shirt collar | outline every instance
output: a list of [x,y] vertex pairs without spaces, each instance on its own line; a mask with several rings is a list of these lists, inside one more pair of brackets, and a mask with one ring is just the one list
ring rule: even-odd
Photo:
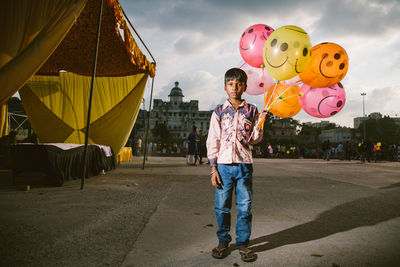
[[[226,107],[230,107],[234,108],[232,104],[230,103],[228,99],[227,99],[223,105],[223,109],[228,108]],[[242,100],[242,102],[238,107],[238,109],[242,107],[245,107],[246,109],[248,108],[248,104],[247,104],[246,100]]]

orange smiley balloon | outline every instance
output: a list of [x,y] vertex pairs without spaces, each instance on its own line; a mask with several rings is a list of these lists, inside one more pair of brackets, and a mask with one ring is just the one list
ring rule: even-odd
[[276,116],[282,118],[286,118],[291,117],[295,115],[300,112],[301,108],[298,97],[299,91],[299,86],[293,85],[288,85],[280,83],[274,85],[268,90],[267,99],[270,99],[269,106],[269,111]]
[[311,49],[311,59],[306,67],[299,75],[300,78],[304,83],[314,87],[322,88],[331,86],[337,83],[343,79],[346,74],[348,70],[349,61],[348,56],[345,50],[340,46],[334,43],[322,43],[315,46]]

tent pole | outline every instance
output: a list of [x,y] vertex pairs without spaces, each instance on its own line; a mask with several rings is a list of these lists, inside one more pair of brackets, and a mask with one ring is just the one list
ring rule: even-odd
[[150,117],[151,107],[153,91],[154,80],[154,76],[152,79],[151,93],[150,98],[149,108],[148,115],[147,121],[148,120],[146,127],[145,137],[144,152],[143,162],[142,169],[144,169],[145,165],[146,155],[147,157],[147,152],[148,134],[150,126]]
[[103,8],[103,0],[99,0],[100,4],[99,9],[98,20],[98,24],[96,38],[95,50],[93,62],[92,74],[89,100],[87,118],[86,130],[85,139],[84,153],[83,164],[83,168],[81,180],[81,185],[80,189],[82,190],[84,187],[84,182],[86,174],[87,157],[88,151],[88,140],[89,136],[90,122],[92,103],[93,91],[96,71],[97,61],[98,50],[100,34],[101,24],[101,20]]
[[[154,80],[154,76],[152,79],[152,83],[150,101],[148,115],[148,121],[145,134],[145,140],[144,149],[145,149],[144,153],[143,164],[142,169],[144,169],[146,157],[147,150],[148,134],[149,129],[150,125],[150,116],[152,99]],[[141,37],[133,26],[129,18],[126,14],[122,8],[122,10],[123,14],[126,19],[131,27],[149,54],[153,60],[152,64],[156,65],[156,61],[144,42]]]
[[129,24],[138,37],[145,48],[148,52],[152,59],[154,63],[155,65],[156,63],[156,62],[153,56],[150,51],[147,47],[145,43],[144,42],[141,37],[133,26],[131,22],[123,9],[121,9],[123,13],[123,14],[127,20]]

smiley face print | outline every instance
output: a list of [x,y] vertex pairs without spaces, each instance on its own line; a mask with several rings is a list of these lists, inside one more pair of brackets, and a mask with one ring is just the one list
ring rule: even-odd
[[240,39],[239,48],[240,53],[244,61],[253,67],[260,68],[261,65],[263,65],[263,51],[264,45],[267,39],[271,34],[275,30],[268,25],[262,24],[257,24],[251,26],[244,31]]
[[302,73],[301,72],[299,76],[303,82],[311,86],[320,88],[332,86],[342,80],[346,74],[348,70],[349,63],[348,56],[345,50],[340,46],[334,43],[322,43],[315,46],[311,49],[311,58],[309,63]]
[[301,87],[299,91],[299,98],[300,104],[305,112],[314,117],[323,118],[327,118],[332,116],[338,113],[344,106],[346,101],[346,97],[345,90],[342,84],[340,83],[324,88],[320,88],[312,87],[306,84]]
[[286,80],[294,77],[303,71],[310,59],[311,42],[307,33],[302,29],[296,26],[289,25],[287,26],[283,26],[272,33],[265,44],[263,52],[263,58],[265,67],[272,77],[280,81]]

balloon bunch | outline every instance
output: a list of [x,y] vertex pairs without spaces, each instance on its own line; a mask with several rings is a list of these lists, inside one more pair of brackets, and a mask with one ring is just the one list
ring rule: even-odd
[[[327,42],[312,46],[309,36],[302,28],[291,25],[282,26],[276,30],[266,24],[257,24],[249,27],[245,30],[240,39],[239,49],[243,60],[238,66],[248,74],[248,83],[246,93],[253,95],[264,94],[264,109],[281,118],[291,117],[297,114],[302,109],[311,116],[322,118],[330,117],[338,113],[343,107],[346,101],[346,96],[344,88],[340,82],[347,73],[349,61],[346,51],[338,44]],[[257,126],[262,127],[263,121]]]

